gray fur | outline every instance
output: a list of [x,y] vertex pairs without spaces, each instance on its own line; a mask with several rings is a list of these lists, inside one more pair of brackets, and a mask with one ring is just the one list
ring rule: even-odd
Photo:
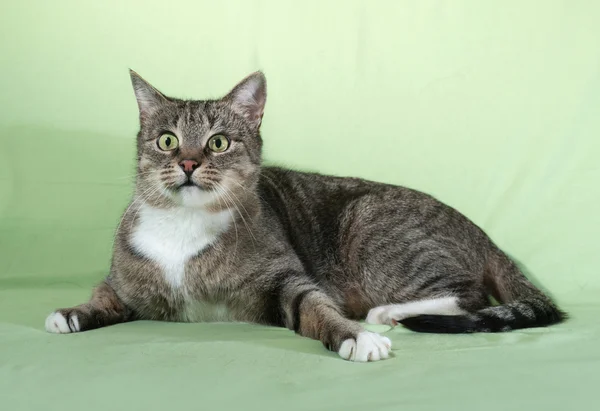
[[[227,306],[228,319],[288,327],[337,351],[344,339],[355,338],[362,329],[358,322],[372,307],[454,295],[467,315],[447,316],[419,316],[400,321],[410,328],[427,332],[503,331],[516,328],[550,325],[566,317],[551,300],[532,285],[510,259],[492,243],[486,234],[459,212],[428,195],[415,190],[353,178],[341,178],[261,166],[262,141],[259,132],[266,96],[266,82],[262,73],[254,73],[242,81],[223,100],[187,101],[166,97],[132,71],[132,80],[140,110],[140,130],[137,141],[138,161],[135,197],[117,230],[110,275],[85,305],[59,311],[67,317],[77,314],[82,330],[138,319],[189,321],[184,305],[191,300]],[[235,221],[216,241],[186,263],[184,292],[164,281],[160,266],[132,247],[131,236],[139,222],[137,201],[167,211],[181,206],[177,194],[186,178],[177,163],[186,158],[200,163],[191,180],[203,191],[226,190],[217,201],[202,205],[203,210],[215,213],[229,209]],[[185,145],[169,153],[158,151],[155,140],[166,131],[183,136]],[[220,133],[231,139],[231,147],[221,154],[211,153],[206,146],[207,138]],[[488,294],[505,305],[490,308]]]

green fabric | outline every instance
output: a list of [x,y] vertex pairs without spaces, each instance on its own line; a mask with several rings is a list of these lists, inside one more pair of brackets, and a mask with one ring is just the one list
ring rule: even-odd
[[326,352],[320,343],[296,336],[284,329],[241,324],[183,324],[139,322],[71,335],[51,335],[42,330],[39,322],[53,304],[75,303],[86,297],[87,291],[58,289],[51,293],[46,289],[4,290],[0,295],[0,377],[1,403],[8,404],[7,410],[107,410],[237,409],[278,410],[393,410],[412,409],[435,410],[559,410],[595,408],[600,358],[598,343],[600,336],[600,305],[568,305],[574,317],[568,324],[547,329],[535,329],[497,335],[483,334],[452,336],[414,334],[397,328],[385,334],[393,340],[395,359],[374,363],[360,364],[343,361],[335,354]]
[[[501,3],[485,1],[226,1],[50,1],[3,3],[0,22],[0,404],[1,410],[212,409],[359,410],[372,409],[557,410],[595,408],[600,376],[599,268],[600,196],[600,2],[530,1]],[[251,71],[264,69],[270,89],[262,131],[268,162],[341,175],[352,175],[419,188],[460,209],[483,228],[530,273],[531,278],[553,294],[573,318],[556,327],[494,335],[443,336],[413,334],[398,328],[387,333],[394,342],[395,359],[369,364],[350,364],[325,351],[319,342],[297,337],[287,330],[240,324],[203,324],[131,323],[75,335],[49,335],[43,329],[44,318],[55,308],[81,303],[108,270],[113,234],[131,192],[138,113],[127,70],[130,66],[165,93],[183,97],[218,97]]]

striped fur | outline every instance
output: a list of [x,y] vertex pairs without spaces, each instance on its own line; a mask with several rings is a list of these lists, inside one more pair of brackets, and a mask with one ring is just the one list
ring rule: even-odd
[[418,332],[441,333],[505,332],[517,329],[546,326],[558,323],[567,318],[566,314],[561,310],[546,296],[532,284],[527,279],[514,263],[499,250],[495,249],[489,258],[485,273],[486,291],[495,297],[502,305],[484,308],[471,313],[458,315],[420,315],[400,320],[405,327]]
[[[389,357],[390,340],[365,331],[359,323],[372,308],[428,300],[442,302],[447,305],[410,304],[412,318],[389,318],[417,331],[446,332],[503,331],[520,327],[549,325],[566,318],[551,300],[529,282],[507,256],[495,246],[485,233],[458,211],[417,190],[353,178],[342,178],[262,166],[262,141],[259,130],[266,99],[266,83],[262,73],[253,73],[220,100],[192,101],[168,98],[132,72],[132,80],[140,111],[140,130],[137,141],[138,157],[135,195],[117,227],[110,275],[94,292],[88,303],[54,312],[45,322],[49,332],[78,332],[132,320],[189,321],[231,320],[281,326],[317,340],[347,360],[372,361]],[[227,149],[218,153],[210,149],[209,140],[217,134],[228,140]],[[172,150],[162,150],[157,142],[164,133],[179,144]],[[187,175],[181,162],[196,163],[197,168]],[[505,305],[490,308],[488,295]],[[466,313],[452,316],[430,315],[438,313]]]

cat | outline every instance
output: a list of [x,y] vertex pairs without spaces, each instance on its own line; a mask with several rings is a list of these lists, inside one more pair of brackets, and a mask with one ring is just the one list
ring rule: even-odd
[[[261,165],[262,140],[260,130],[266,99],[266,77],[259,71],[248,76],[221,99],[200,101],[182,100],[165,96],[132,70],[131,78],[139,110],[140,130],[137,137],[137,170],[135,194],[116,231],[110,275],[94,289],[90,301],[72,308],[59,309],[48,316],[45,325],[48,332],[68,334],[135,320],[155,320],[185,322],[208,321],[236,321],[286,327],[303,336],[318,340],[347,360],[361,362],[382,360],[391,356],[391,341],[385,336],[365,330],[358,320],[373,324],[401,325],[418,332],[451,333],[494,332],[556,324],[567,317],[547,295],[537,289],[480,228],[456,210],[427,194],[407,188],[353,178],[333,177]],[[490,295],[502,305],[490,305]]]

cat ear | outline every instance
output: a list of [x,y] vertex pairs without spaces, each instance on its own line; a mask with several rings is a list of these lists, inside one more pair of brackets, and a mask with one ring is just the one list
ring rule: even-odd
[[260,127],[264,111],[266,100],[266,78],[262,72],[258,71],[247,77],[235,86],[232,91],[223,99],[230,102],[232,109],[246,118],[256,130]]
[[130,74],[133,87],[139,108],[140,116],[142,119],[146,118],[154,112],[165,103],[169,100],[166,97],[151,85],[138,74],[134,71],[130,69]]

